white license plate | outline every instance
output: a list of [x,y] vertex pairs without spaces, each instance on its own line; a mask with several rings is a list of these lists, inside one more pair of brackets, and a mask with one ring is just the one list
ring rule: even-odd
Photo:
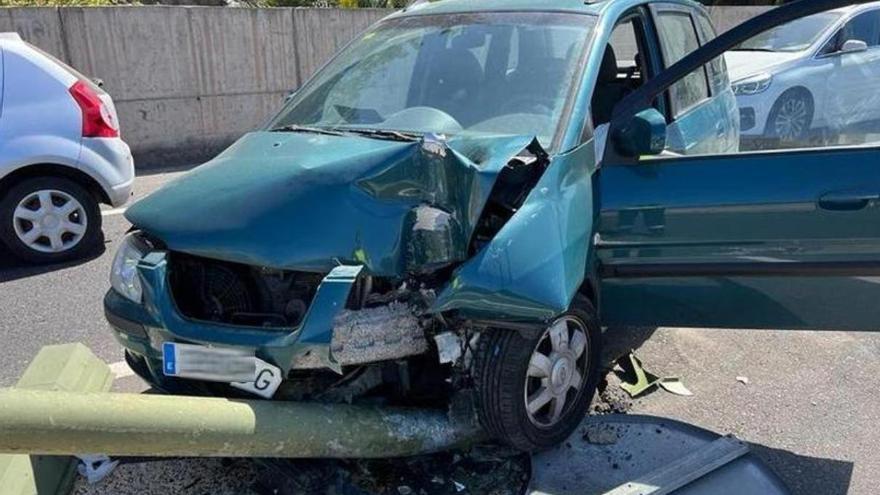
[[167,376],[196,379],[220,382],[236,382],[253,380],[256,372],[256,359],[253,354],[239,349],[206,347],[206,346],[165,342],[163,346],[163,373]]
[[228,383],[232,386],[270,399],[282,381],[282,373],[279,368],[266,362],[243,350],[228,348],[219,348],[188,344],[165,342],[163,346],[163,373],[167,376]]

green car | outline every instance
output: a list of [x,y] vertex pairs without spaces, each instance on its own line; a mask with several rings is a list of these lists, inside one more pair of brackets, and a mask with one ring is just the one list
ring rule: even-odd
[[315,401],[341,401],[473,410],[488,434],[521,450],[551,447],[569,435],[582,420],[599,381],[601,340],[614,338],[617,325],[677,325],[749,328],[868,328],[880,319],[876,296],[880,231],[880,171],[877,150],[866,147],[738,154],[739,115],[722,54],[743,38],[795,18],[850,2],[819,0],[795,2],[717,37],[705,9],[688,0],[609,0],[603,1],[447,0],[418,3],[379,22],[347,47],[287,101],[268,126],[244,136],[220,155],[131,207],[126,213],[134,228],[115,255],[105,312],[132,369],[160,390],[177,393]]

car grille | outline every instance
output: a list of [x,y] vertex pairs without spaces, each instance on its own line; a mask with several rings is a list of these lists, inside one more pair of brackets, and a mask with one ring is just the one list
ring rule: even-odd
[[302,321],[324,275],[319,273],[302,272],[272,269],[222,261],[173,252],[169,256],[169,287],[178,310],[187,318],[242,326],[266,328],[288,328],[298,326]]

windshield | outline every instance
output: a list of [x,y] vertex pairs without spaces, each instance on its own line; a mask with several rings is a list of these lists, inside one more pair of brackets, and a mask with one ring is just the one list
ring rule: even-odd
[[735,50],[771,51],[776,52],[794,52],[807,49],[818,39],[825,30],[841,17],[841,13],[829,12],[824,12],[796,20],[769,30],[740,44]]
[[573,85],[583,50],[596,19],[587,15],[546,13],[481,13],[476,14],[413,16],[385,21],[365,34],[339,55],[298,93],[270,125],[270,129],[376,129],[420,133],[469,133],[535,135],[545,147],[551,143]]

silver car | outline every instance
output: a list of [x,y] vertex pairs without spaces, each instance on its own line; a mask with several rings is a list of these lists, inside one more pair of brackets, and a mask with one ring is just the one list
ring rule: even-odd
[[48,54],[25,42],[15,33],[0,33],[0,240],[12,254],[26,261],[40,263],[64,261],[82,256],[96,249],[102,243],[100,203],[121,207],[130,197],[134,176],[134,166],[129,146],[121,139],[114,102],[97,84]]

